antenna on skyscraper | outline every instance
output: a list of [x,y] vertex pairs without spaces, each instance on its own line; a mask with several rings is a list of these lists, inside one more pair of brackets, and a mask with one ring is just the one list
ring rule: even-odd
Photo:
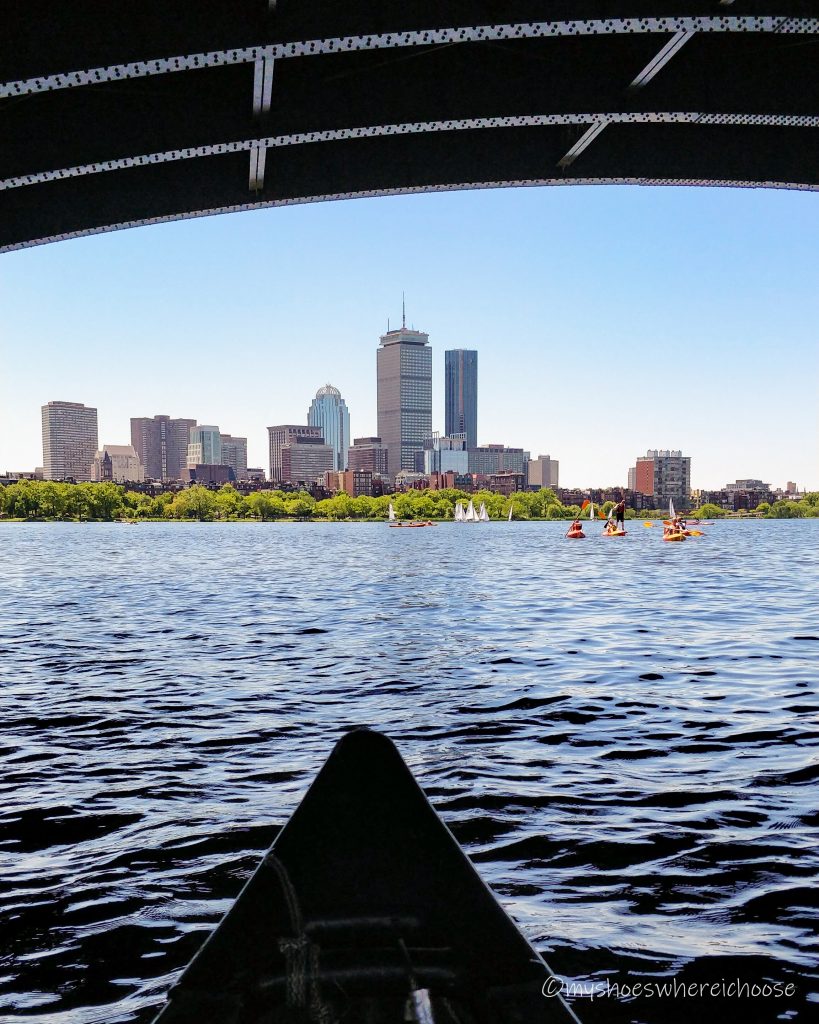
[[406,329],[405,303],[405,295],[402,290],[402,329]]

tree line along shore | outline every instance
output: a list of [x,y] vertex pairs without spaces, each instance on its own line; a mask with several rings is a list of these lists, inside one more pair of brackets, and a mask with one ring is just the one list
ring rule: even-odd
[[[511,505],[513,520],[573,520],[581,513],[578,505],[564,505],[551,489],[515,493],[508,497],[488,490],[470,494],[457,490],[414,490],[376,497],[351,497],[343,492],[319,501],[305,491],[259,490],[244,496],[228,483],[215,492],[198,484],[177,492],[165,492],[153,496],[110,483],[69,483],[24,480],[0,487],[0,520],[15,521],[193,521],[300,520],[351,521],[386,520],[391,502],[397,518],[415,520],[453,520],[456,501],[484,503],[491,519],[506,519]],[[819,518],[819,491],[798,500],[762,504],[752,513],[763,518]],[[692,518],[714,519],[726,516],[725,511],[712,503],[686,514]],[[627,519],[663,519],[666,510],[625,510]],[[614,503],[609,501],[599,507],[606,516]]]

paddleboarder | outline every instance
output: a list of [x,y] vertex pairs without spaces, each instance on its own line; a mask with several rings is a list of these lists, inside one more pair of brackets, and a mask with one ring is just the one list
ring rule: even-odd
[[620,528],[624,529],[624,524],[626,503],[624,498],[619,503],[614,506],[613,513],[616,525]]

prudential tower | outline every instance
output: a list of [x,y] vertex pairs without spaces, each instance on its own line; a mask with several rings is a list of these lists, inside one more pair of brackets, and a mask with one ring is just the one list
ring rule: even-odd
[[415,471],[417,454],[423,451],[424,441],[431,436],[432,418],[432,355],[428,334],[406,328],[405,320],[400,329],[389,331],[380,338],[380,345],[377,351],[377,428],[383,444],[388,450],[388,471],[393,478],[399,470]]

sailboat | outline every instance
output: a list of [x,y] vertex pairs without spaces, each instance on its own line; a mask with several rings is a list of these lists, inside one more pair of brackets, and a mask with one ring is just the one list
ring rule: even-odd
[[479,522],[479,517],[475,509],[473,501],[470,499],[469,503],[465,512],[463,521],[468,522]]
[[396,522],[396,518],[394,508],[392,503],[390,501],[388,511],[388,519],[390,523]]
[[454,522],[463,522],[465,517],[463,505],[459,500],[455,505],[454,516]]
[[486,522],[490,521],[486,508],[484,503],[481,503],[479,512],[478,516],[478,520],[482,522]]
[[511,522],[512,520],[513,512],[513,508],[511,504],[508,512],[507,521]]

